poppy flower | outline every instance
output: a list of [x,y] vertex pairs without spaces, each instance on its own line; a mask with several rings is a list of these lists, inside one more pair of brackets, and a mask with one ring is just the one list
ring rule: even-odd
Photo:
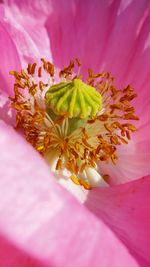
[[[135,5],[135,1],[104,1],[84,2],[71,1],[65,2],[49,0],[45,15],[41,6],[41,12],[37,12],[36,7],[29,2],[6,1],[4,7],[6,11],[7,25],[2,14],[0,31],[3,38],[0,44],[2,53],[1,64],[1,87],[2,91],[1,102],[1,127],[1,210],[1,241],[0,245],[2,253],[1,266],[30,266],[92,266],[149,266],[149,182],[150,184],[148,159],[149,153],[149,102],[148,87],[149,77],[148,73],[149,59],[148,39],[149,29],[149,3],[141,1]],[[17,34],[23,26],[25,32],[21,36],[27,33],[34,43],[34,35],[31,30],[35,28],[38,15],[40,26],[50,39],[52,60],[59,71],[72,58],[81,58],[84,76],[87,68],[92,68],[94,73],[106,69],[111,71],[112,75],[116,77],[116,86],[126,88],[129,83],[134,87],[138,96],[133,102],[136,112],[140,120],[136,122],[137,132],[133,134],[132,140],[126,145],[121,145],[118,151],[118,160],[116,165],[99,163],[99,172],[109,174],[109,184],[114,186],[105,188],[95,187],[87,193],[81,187],[74,184],[70,189],[80,202],[56,183],[46,163],[22,137],[12,127],[13,123],[11,115],[5,99],[8,94],[12,96],[13,89],[11,76],[7,76],[9,70],[20,70],[20,59],[24,63],[32,58],[19,47],[20,42],[28,47],[29,42],[17,41]],[[20,21],[18,15],[27,13],[30,19],[30,29],[24,20]],[[10,18],[12,14],[17,15],[13,26]],[[15,28],[16,22],[21,25],[17,32]],[[14,29],[16,36],[12,37]],[[7,54],[5,48],[7,44]],[[114,184],[126,183],[119,185]]]

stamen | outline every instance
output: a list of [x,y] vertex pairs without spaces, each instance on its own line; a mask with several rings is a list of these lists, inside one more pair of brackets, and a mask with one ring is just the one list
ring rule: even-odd
[[[69,65],[60,71],[59,78],[55,72],[54,65],[42,58],[39,67],[36,63],[28,64],[27,70],[22,70],[19,74],[16,70],[9,73],[15,77],[14,90],[14,97],[10,97],[11,105],[16,111],[16,128],[22,130],[26,139],[47,161],[51,168],[56,174],[60,174],[67,170],[69,179],[77,185],[89,190],[93,187],[103,185],[109,180],[107,174],[99,174],[97,170],[97,166],[102,161],[107,164],[111,160],[113,164],[117,164],[118,157],[117,154],[117,146],[126,145],[131,139],[131,134],[137,130],[131,121],[140,119],[135,114],[135,109],[130,103],[138,95],[134,93],[134,89],[129,85],[121,90],[116,88],[114,84],[114,79],[109,72],[95,73],[89,68],[88,75],[86,82],[81,79],[80,70],[81,72],[81,63],[77,58],[76,61],[71,60]],[[77,74],[74,75],[75,62],[78,68]]]

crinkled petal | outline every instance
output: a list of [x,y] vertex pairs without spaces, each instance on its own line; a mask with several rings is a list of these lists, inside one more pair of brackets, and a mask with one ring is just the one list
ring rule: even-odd
[[22,67],[20,67],[20,62],[17,50],[15,45],[12,39],[8,33],[3,22],[2,24],[0,20],[0,49],[1,53],[0,60],[0,89],[7,93],[11,94],[13,90],[13,79],[9,73],[9,71],[14,70],[18,70]]
[[47,23],[47,28],[49,35],[51,43],[51,47],[55,63],[60,67],[64,66],[71,59],[76,58],[76,57],[80,58],[84,69],[92,67],[98,71],[100,70],[101,60],[103,56],[104,51],[104,47],[116,17],[117,12],[120,1],[111,1],[113,4],[109,4],[110,1],[101,1],[95,0],[93,1],[87,0],[85,5],[84,1],[79,1],[75,0],[69,1],[61,1],[57,0],[55,1],[51,0],[52,10],[49,16]]
[[[27,16],[27,20],[32,23],[34,21],[38,19],[39,20],[44,22],[46,18],[49,14],[51,12],[51,8],[50,1],[48,0],[41,0],[43,1],[38,0],[34,1],[26,0],[19,1],[21,0],[4,0],[4,3],[7,8],[10,8],[14,13],[19,11],[20,13],[19,19],[23,21],[26,16]],[[22,17],[21,15],[22,13]]]
[[41,57],[51,60],[51,56],[49,39],[46,30],[44,26],[44,22],[47,16],[48,10],[49,10],[49,6],[47,1],[5,1],[5,19],[7,20],[7,24],[8,30],[12,37],[17,47],[24,67],[30,62],[31,63],[34,61],[39,61]]
[[149,1],[138,1],[134,0],[126,1],[127,0],[103,1],[95,0],[93,1],[87,0],[86,4],[82,1],[67,1],[51,0],[52,11],[47,22],[47,27],[51,43],[51,47],[54,59],[56,64],[61,67],[65,65],[70,59],[78,57],[80,58],[84,68],[92,67],[96,71],[106,69],[107,71],[111,71],[116,78],[118,84],[124,85],[128,82],[132,83],[137,86],[142,85],[149,73],[149,21]]
[[0,148],[1,146],[0,161],[1,165],[0,172],[0,192],[0,230],[1,234],[0,243],[0,249],[1,253],[0,262],[0,267],[21,267],[42,266],[57,267],[64,266],[69,267],[98,266],[106,267],[110,266],[115,267],[136,267],[140,266],[117,237],[105,224],[90,213],[85,207],[81,205],[66,191],[56,184],[51,175],[49,169],[43,160],[12,128],[7,126],[1,122],[0,125]]
[[100,188],[92,190],[88,196],[86,206],[108,225],[120,238],[124,244],[126,244],[131,253],[135,256],[139,263],[144,262],[140,266],[150,266],[150,226],[149,228],[150,222],[150,176],[147,176],[136,181],[130,182],[126,184],[104,189]]

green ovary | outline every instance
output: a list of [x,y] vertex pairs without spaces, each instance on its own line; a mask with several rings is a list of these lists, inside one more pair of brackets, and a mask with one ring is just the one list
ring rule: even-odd
[[79,79],[75,79],[70,81],[66,81],[58,83],[59,84],[52,85],[46,93],[45,97],[48,108],[52,109],[55,114],[60,115],[67,115],[68,118],[78,118],[85,119],[89,117],[93,118],[102,108],[102,99],[101,95],[97,92],[95,88],[83,82]]

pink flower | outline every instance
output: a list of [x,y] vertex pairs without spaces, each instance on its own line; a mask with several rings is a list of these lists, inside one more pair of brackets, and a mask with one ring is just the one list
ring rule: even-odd
[[[80,57],[84,68],[92,67],[96,72],[104,68],[112,72],[119,86],[130,83],[136,88],[139,96],[134,104],[140,120],[136,125],[140,128],[129,144],[124,149],[120,148],[118,166],[107,165],[107,173],[109,173],[112,183],[130,182],[112,187],[92,189],[83,205],[76,201],[74,197],[58,185],[50,173],[49,169],[41,158],[33,149],[11,126],[12,120],[8,121],[8,116],[5,116],[8,110],[7,104],[1,107],[1,114],[0,131],[1,135],[0,142],[1,151],[0,158],[1,162],[0,175],[1,198],[0,205],[0,228],[1,232],[0,247],[0,266],[18,267],[23,266],[93,266],[136,267],[140,266],[145,267],[150,265],[149,249],[150,245],[150,234],[149,225],[150,221],[149,190],[150,179],[149,172],[149,97],[148,93],[149,75],[149,1],[136,1],[88,1],[84,2],[70,1],[49,1],[44,3],[40,8],[41,12],[37,13],[36,5],[29,1],[6,1],[5,6],[6,16],[4,21],[4,15],[1,11],[0,33],[3,37],[0,42],[1,54],[0,85],[4,102],[6,96],[12,92],[12,79],[8,74],[8,70],[21,68],[19,58],[25,62],[32,58],[32,50],[34,51],[42,47],[47,55],[47,46],[38,38],[39,32],[34,32],[35,25],[47,36],[46,31],[43,25],[45,23],[49,36],[53,61],[58,68],[67,63],[70,58]],[[28,13],[29,22],[23,19]],[[38,58],[38,53],[33,55],[33,58]],[[12,17],[16,15],[12,26]],[[19,47],[25,45],[25,49]],[[22,13],[23,18],[18,15]],[[105,164],[102,169],[106,169]]]

